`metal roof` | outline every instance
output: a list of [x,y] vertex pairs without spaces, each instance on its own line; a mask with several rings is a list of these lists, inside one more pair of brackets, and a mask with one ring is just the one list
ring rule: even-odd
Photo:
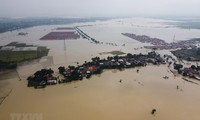
[[39,47],[18,47],[14,49],[12,50],[14,51],[37,51],[37,48]]

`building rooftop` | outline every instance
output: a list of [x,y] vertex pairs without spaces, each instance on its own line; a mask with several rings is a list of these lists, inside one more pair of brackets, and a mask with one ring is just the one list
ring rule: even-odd
[[2,49],[0,50],[5,51],[11,51],[17,47],[15,46],[4,46],[0,48]]
[[39,47],[17,47],[12,50],[13,51],[37,51],[37,48]]

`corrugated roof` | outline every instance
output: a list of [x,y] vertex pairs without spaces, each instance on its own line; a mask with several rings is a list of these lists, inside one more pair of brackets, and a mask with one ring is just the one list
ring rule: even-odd
[[11,51],[17,47],[15,46],[3,46],[1,49],[1,50],[6,51]]
[[14,49],[12,50],[14,51],[37,51],[37,47],[18,47]]

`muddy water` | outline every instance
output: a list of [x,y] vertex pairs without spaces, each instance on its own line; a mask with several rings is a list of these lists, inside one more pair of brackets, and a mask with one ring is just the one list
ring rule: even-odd
[[17,74],[16,70],[4,70],[0,72],[0,80],[4,80],[16,77],[17,75]]
[[[44,89],[40,89],[36,90],[32,88],[27,88],[24,81],[16,81],[15,84],[14,90],[1,107],[0,112],[0,119],[10,119],[10,113],[42,113],[44,120],[51,120],[58,119],[62,120],[71,119],[80,119],[87,120],[93,119],[100,120],[104,119],[115,120],[119,120],[123,119],[130,120],[134,119],[137,120],[161,120],[175,119],[178,120],[187,120],[192,118],[194,120],[199,120],[200,118],[198,111],[200,107],[200,96],[199,94],[200,86],[190,83],[185,82],[179,77],[175,78],[170,72],[167,72],[166,66],[148,66],[140,69],[139,73],[136,73],[136,69],[128,69],[123,71],[113,70],[104,71],[102,75],[94,76],[90,79],[85,79],[82,81],[59,85],[51,86]],[[154,107],[157,111],[155,115],[149,114]],[[169,79],[162,79],[165,75],[169,76]],[[178,84],[180,89],[175,89]],[[120,78],[123,82],[119,83]]]
[[[145,45],[121,35],[122,32],[132,32],[138,34],[144,34],[160,38],[165,38],[170,41],[174,34],[174,32],[181,35],[181,39],[196,37],[200,37],[196,34],[200,30],[187,30],[175,28],[172,26],[167,26],[162,23],[166,21],[140,18],[135,18],[131,19],[122,19],[106,21],[101,21],[93,23],[85,23],[68,25],[52,26],[43,26],[20,30],[30,33],[26,36],[16,36],[19,31],[16,31],[0,34],[1,46],[12,41],[19,41],[46,46],[50,48],[49,55],[51,57],[46,57],[38,61],[17,67],[18,72],[22,81],[19,81],[17,77],[10,80],[6,83],[2,83],[3,86],[9,83],[13,89],[12,93],[6,99],[0,107],[0,119],[5,120],[11,120],[10,114],[15,113],[41,113],[44,120],[53,120],[57,119],[64,120],[123,120],[121,119],[130,120],[167,120],[171,119],[176,120],[186,120],[190,119],[195,120],[199,120],[200,98],[199,92],[200,86],[183,81],[180,76],[175,78],[169,71],[166,66],[151,66],[140,68],[139,73],[136,73],[136,69],[127,69],[123,71],[112,70],[104,71],[103,74],[81,81],[65,84],[52,86],[42,89],[26,88],[26,78],[36,71],[46,67],[50,67],[55,71],[55,75],[58,76],[57,68],[62,65],[66,66],[71,65],[76,65],[76,61],[81,64],[85,61],[89,61],[93,56],[107,57],[107,55],[98,55],[102,52],[107,52],[115,50],[120,50],[127,53],[146,53],[149,51],[141,47]],[[94,25],[89,27],[81,27],[82,30],[92,37],[104,43],[109,42],[116,43],[118,46],[112,46],[104,44],[93,44],[89,41],[84,39],[65,41],[66,47],[66,52],[64,49],[64,41],[60,40],[54,41],[40,41],[39,38],[51,31],[55,31],[55,28],[62,26],[74,26],[77,25]],[[157,110],[154,116],[150,114],[152,108]],[[165,75],[169,76],[169,79],[162,79]],[[178,85],[180,89],[176,89],[177,85]],[[123,82],[120,83],[120,78]],[[125,47],[121,45],[126,44]]]

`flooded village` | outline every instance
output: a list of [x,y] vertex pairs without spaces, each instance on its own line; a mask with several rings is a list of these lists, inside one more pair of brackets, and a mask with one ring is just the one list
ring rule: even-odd
[[112,56],[114,57],[108,56],[107,59],[100,59],[99,57],[91,58],[92,61],[90,62],[84,61],[86,62],[82,65],[79,65],[79,63],[77,63],[77,66],[72,66],[64,67],[66,66],[61,66],[58,68],[59,72],[59,73],[63,75],[65,79],[63,79],[61,80],[56,77],[53,77],[53,71],[50,69],[43,69],[34,73],[34,76],[30,76],[27,78],[28,82],[28,87],[34,86],[36,89],[38,86],[42,87],[40,86],[44,87],[49,84],[65,83],[78,80],[83,80],[84,77],[89,78],[93,75],[98,74],[100,74],[104,71],[102,70],[111,69],[115,69],[122,70],[128,68],[143,67],[148,65],[146,64],[151,64],[155,65],[166,64],[165,60],[158,54],[154,52],[150,52],[146,55],[140,54],[133,54],[129,53],[125,56]]
[[[130,19],[126,19],[101,21],[82,23],[78,23],[61,25],[39,26],[0,34],[1,46],[5,46],[15,41],[28,45],[45,46],[48,50],[47,56],[39,58],[35,60],[18,64],[15,70],[5,73],[3,80],[0,80],[0,119],[5,120],[13,118],[12,114],[31,113],[41,114],[44,120],[53,120],[57,119],[64,120],[120,120],[124,119],[129,120],[167,120],[171,119],[180,120],[200,120],[198,111],[200,107],[199,99],[200,71],[199,61],[188,61],[175,56],[170,50],[183,49],[190,47],[199,48],[194,46],[199,44],[197,41],[189,41],[191,38],[199,38],[199,30],[185,30],[174,27],[166,27],[165,22],[161,22],[155,19],[141,18],[136,18]],[[167,40],[171,40],[175,32],[178,39],[187,41],[173,43]],[[29,33],[25,35],[18,35],[18,33]],[[156,45],[160,47],[155,49]]]
[[148,36],[144,35],[138,35],[131,33],[122,33],[122,35],[129,37],[140,42],[145,43],[150,43],[153,45],[151,46],[144,46],[145,48],[150,49],[169,49],[167,50],[174,49],[179,49],[177,48],[184,49],[192,48],[196,47],[199,42],[200,41],[190,40],[184,40],[176,42],[168,43],[161,39],[157,38],[152,38]]
[[[43,69],[34,73],[34,75],[30,76],[27,78],[28,82],[28,87],[30,87],[34,86],[35,88],[40,87],[45,87],[46,85],[66,83],[79,80],[83,80],[85,78],[83,77],[89,78],[93,75],[97,74],[101,74],[104,70],[109,69],[115,69],[122,70],[126,68],[130,68],[139,67],[145,66],[150,63],[156,65],[164,64],[168,63],[170,67],[173,61],[173,66],[174,70],[177,70],[178,74],[180,74],[184,76],[188,76],[192,78],[194,78],[198,80],[200,79],[200,73],[198,72],[200,69],[196,69],[200,67],[199,66],[195,67],[193,64],[191,67],[183,67],[182,63],[178,64],[177,65],[177,61],[173,58],[171,56],[165,55],[162,57],[157,53],[155,51],[151,52],[150,51],[147,55],[139,54],[133,54],[129,53],[125,56],[108,56],[107,59],[100,59],[100,57],[91,58],[92,61],[90,62],[85,61],[84,64],[80,65],[79,66],[79,62],[77,62],[77,66],[73,66],[69,65],[68,67],[64,66],[60,66],[58,69],[60,74],[63,75],[64,79],[59,79],[59,77],[57,77],[53,76],[54,71],[50,69]],[[152,38],[148,36],[144,35],[138,35],[127,33],[122,33],[122,35],[129,37],[142,43],[150,43],[154,46],[144,46],[144,48],[156,50],[157,49],[177,49],[179,48],[184,49],[191,48],[195,48],[198,43],[198,41],[187,40],[188,41],[180,41],[176,43],[166,43],[164,40],[156,38]],[[58,27],[56,32],[51,32],[39,39],[42,40],[59,40],[78,39],[81,37],[80,36],[84,39],[90,40],[96,44],[103,44],[103,42],[98,41],[88,35],[77,27]],[[67,30],[67,32],[63,32],[62,30]],[[172,60],[170,63],[169,60],[170,57]],[[166,75],[164,78],[168,78]],[[126,45],[121,45],[124,46]]]

